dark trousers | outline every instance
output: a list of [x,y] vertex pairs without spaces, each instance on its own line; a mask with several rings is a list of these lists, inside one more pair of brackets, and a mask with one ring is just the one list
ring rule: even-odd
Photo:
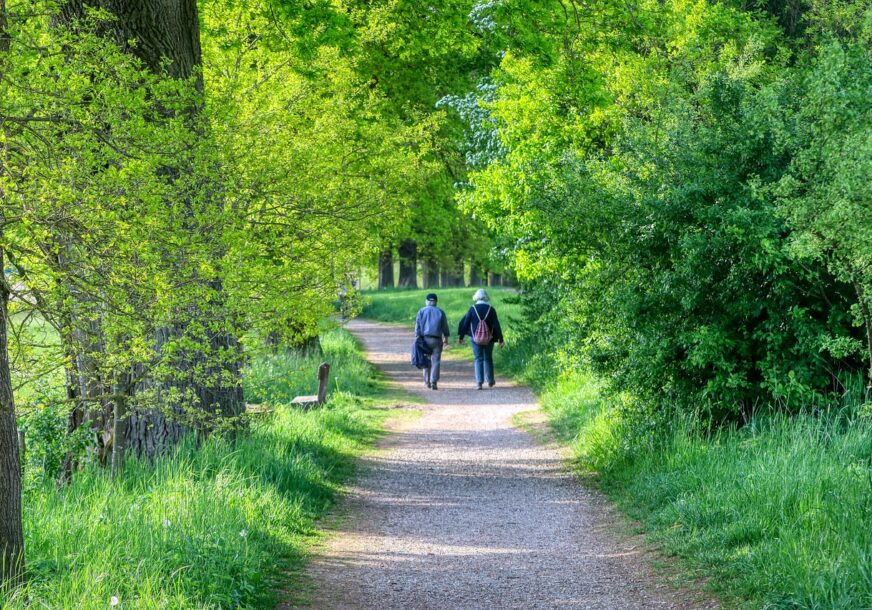
[[493,355],[494,343],[485,346],[481,346],[472,341],[472,346],[474,357],[474,361],[475,379],[477,384],[482,384],[486,381],[490,386],[495,383],[494,378]]
[[430,369],[423,369],[423,374],[425,383],[436,383],[439,379],[440,375],[441,357],[443,346],[441,338],[425,336],[424,340],[428,346],[432,349],[431,361],[431,365]]

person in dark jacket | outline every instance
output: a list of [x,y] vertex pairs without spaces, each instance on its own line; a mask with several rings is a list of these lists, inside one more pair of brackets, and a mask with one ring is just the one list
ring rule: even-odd
[[[496,310],[489,304],[490,298],[485,290],[479,289],[473,297],[474,303],[461,321],[458,329],[459,343],[462,344],[465,336],[469,335],[472,339],[472,346],[474,357],[474,369],[477,388],[481,390],[485,380],[489,387],[493,387],[495,383],[492,357],[494,344],[499,344],[501,349],[505,343]],[[486,323],[491,332],[490,342],[484,345],[479,345],[475,340],[477,330],[480,323]]]
[[450,333],[446,315],[437,305],[437,294],[431,293],[426,296],[427,305],[420,309],[416,317],[415,332],[416,337],[422,337],[427,346],[432,350],[430,367],[423,370],[424,382],[427,388],[437,390],[437,384],[440,374],[441,357],[443,346],[447,346]]

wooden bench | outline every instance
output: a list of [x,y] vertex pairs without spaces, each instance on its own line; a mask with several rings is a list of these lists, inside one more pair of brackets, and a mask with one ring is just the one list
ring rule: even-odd
[[321,405],[325,402],[327,391],[330,365],[327,363],[323,363],[319,366],[318,375],[319,386],[317,395],[305,396],[298,396],[293,399],[291,404],[306,409]]

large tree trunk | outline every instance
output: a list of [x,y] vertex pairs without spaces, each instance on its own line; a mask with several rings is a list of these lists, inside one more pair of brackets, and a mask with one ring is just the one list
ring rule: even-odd
[[[104,23],[104,33],[113,38],[121,48],[142,60],[151,71],[157,74],[165,73],[172,78],[186,79],[191,77],[201,63],[201,50],[197,0],[72,0],[68,0],[61,5],[59,21],[69,24],[83,16],[85,6],[104,9],[113,16],[113,20]],[[202,88],[202,77],[197,73],[198,86]]]
[[[10,292],[5,276],[5,251],[0,240],[0,583],[18,580],[24,569],[24,543],[21,506],[21,466],[14,401],[11,380],[11,369],[8,347],[8,307]],[[0,0],[0,71],[9,49],[9,40],[6,30],[6,11],[5,0]],[[3,213],[5,202],[4,192],[0,189],[0,238],[4,232],[6,220]],[[0,153],[5,154],[4,146],[0,145]]]
[[[225,305],[225,294],[221,280],[193,279],[208,284],[212,295],[205,307],[191,306],[179,312],[179,320],[159,332],[156,341],[159,350],[177,340],[188,346],[170,357],[181,373],[172,379],[140,383],[136,389],[149,396],[143,401],[132,401],[128,408],[127,397],[121,397],[134,391],[131,387],[118,387],[114,410],[116,417],[129,418],[127,422],[114,421],[112,429],[124,436],[112,439],[121,445],[120,460],[124,454],[124,447],[138,455],[153,456],[175,443],[183,436],[186,423],[207,431],[218,424],[217,419],[242,414],[244,407],[241,386],[240,348],[233,333],[226,329],[229,314]],[[202,91],[200,31],[196,0],[69,0],[62,8],[67,23],[82,13],[84,6],[99,7],[114,16],[103,25],[105,35],[113,38],[125,50],[140,59],[154,73],[182,80],[194,78],[197,89]],[[192,130],[199,130],[196,120],[201,109],[194,101],[181,105],[181,110],[165,110],[165,115],[186,117]],[[171,182],[183,173],[196,169],[183,164],[163,167],[160,173]],[[196,203],[188,201],[188,213],[183,221],[191,232],[198,232]],[[152,396],[169,398],[169,404],[147,406]],[[195,336],[190,329],[194,327],[210,329]],[[139,377],[134,370],[130,378]],[[176,419],[186,413],[182,422]],[[175,256],[185,257],[184,251]]]
[[[4,250],[0,247],[0,582],[18,578],[23,571],[24,557],[24,545],[21,508],[21,469],[8,348],[8,305],[10,292],[4,276],[5,260]],[[4,221],[0,208],[0,233]],[[0,0],[0,11],[5,10]],[[0,32],[2,32],[2,21],[0,21]]]
[[380,254],[378,268],[379,273],[378,284],[378,289],[392,288],[395,286],[394,279],[394,274],[393,253],[391,249],[385,249]]
[[[98,460],[102,465],[107,462],[112,447],[106,442],[112,437],[108,434],[112,425],[111,406],[106,398],[112,389],[101,379],[99,361],[100,355],[105,354],[100,320],[77,319],[76,314],[71,314],[65,322],[61,336],[70,363],[66,369],[67,385],[67,398],[72,404],[67,423],[67,433],[72,434],[82,426],[87,425],[91,427],[96,441],[95,446]],[[58,480],[59,485],[69,483],[76,468],[76,456],[72,453],[68,453],[62,462]],[[74,301],[81,302],[84,297],[74,289],[71,293]]]
[[401,288],[417,288],[417,243],[411,240],[405,240],[400,245],[398,250],[399,258],[399,279],[398,286]]
[[425,258],[422,262],[422,266],[423,288],[428,289],[432,289],[439,288],[439,266],[433,259]]

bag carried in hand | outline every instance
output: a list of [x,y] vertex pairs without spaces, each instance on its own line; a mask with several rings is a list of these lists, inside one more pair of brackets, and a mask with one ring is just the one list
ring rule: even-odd
[[482,346],[490,345],[493,340],[493,334],[491,329],[486,322],[491,310],[490,306],[484,317],[480,316],[476,307],[473,305],[473,309],[479,322],[473,334],[472,339],[475,344]]
[[429,369],[431,366],[432,349],[428,346],[423,337],[418,336],[412,344],[411,353],[411,365],[419,369]]

